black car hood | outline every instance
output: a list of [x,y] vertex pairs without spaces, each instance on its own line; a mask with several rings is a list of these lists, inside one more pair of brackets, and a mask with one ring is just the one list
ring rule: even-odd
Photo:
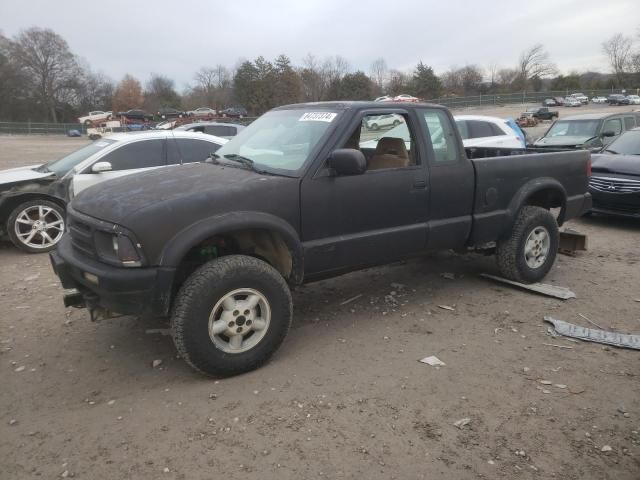
[[595,173],[601,172],[628,175],[640,176],[640,155],[631,155],[609,154],[604,153],[592,155],[592,171]]

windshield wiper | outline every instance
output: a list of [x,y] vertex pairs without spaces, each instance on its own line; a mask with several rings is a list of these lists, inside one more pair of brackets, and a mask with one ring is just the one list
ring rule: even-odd
[[246,157],[236,154],[227,154],[223,156],[223,157],[241,164],[253,170],[255,170],[254,163],[254,161]]
[[614,154],[619,154],[619,152],[609,149],[604,149],[605,152],[608,152]]

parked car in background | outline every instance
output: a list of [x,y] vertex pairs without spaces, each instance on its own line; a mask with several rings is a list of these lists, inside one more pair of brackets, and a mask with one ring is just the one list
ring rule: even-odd
[[621,216],[640,218],[640,128],[634,128],[624,133],[598,154],[592,155],[592,174],[589,185],[589,190],[592,196],[593,202],[592,212]]
[[187,112],[188,116],[200,118],[213,118],[218,115],[216,110],[208,107],[201,107]]
[[636,95],[628,95],[627,98],[629,100],[629,104],[632,105],[640,105],[640,96]]
[[579,107],[583,104],[577,99],[572,97],[565,97],[563,106],[568,107]]
[[174,130],[179,131],[183,131],[198,132],[216,136],[217,137],[229,139],[237,135],[246,126],[227,123],[213,122],[197,122],[179,126]]
[[603,104],[607,103],[607,98],[602,96],[596,96],[591,99],[592,104],[593,103],[598,104]]
[[112,116],[112,112],[110,111],[104,112],[106,111],[91,111],[85,116],[78,118],[78,123],[89,125],[93,122],[105,120],[110,120]]
[[393,97],[386,95],[384,96],[378,97],[373,101],[378,102],[386,102],[393,101]]
[[165,119],[179,118],[185,115],[185,112],[176,109],[171,107],[161,107],[156,114],[158,118]]
[[248,113],[246,109],[242,107],[232,107],[219,111],[220,115],[224,117],[241,118],[247,117]]
[[543,100],[542,105],[544,107],[557,106],[559,105],[555,99],[553,98],[548,98]]
[[550,110],[549,108],[545,107],[530,107],[526,109],[526,113],[529,113],[539,120],[552,120],[559,117],[559,112],[554,110]]
[[143,110],[137,109],[133,109],[126,111],[117,113],[117,117],[123,117],[127,119],[134,120],[149,121],[153,119],[153,115],[148,113]]
[[394,114],[383,114],[385,115],[371,116],[367,117],[367,119],[365,123],[365,127],[370,130],[378,130],[386,128],[391,128],[396,126],[400,124],[402,120],[401,116]]
[[609,144],[625,131],[634,128],[640,119],[640,113],[599,113],[570,116],[556,121],[542,137],[533,144],[535,148],[552,148],[585,149],[596,151]]
[[505,148],[525,148],[526,144],[523,136],[508,124],[506,120],[497,117],[473,115],[455,115],[454,119],[461,136],[464,147],[482,147]]
[[553,98],[555,101],[557,106],[563,106],[565,102],[565,101],[564,97],[553,97]]
[[176,121],[175,119],[171,120],[167,120],[157,123],[154,127],[153,125],[153,129],[157,130],[161,130],[170,129],[174,128]]
[[89,186],[111,179],[169,165],[202,161],[228,141],[225,139],[188,132],[151,131],[142,133],[118,133],[91,143],[59,159],[40,165],[0,171],[0,236],[7,236],[18,248],[31,253],[44,252],[54,248],[65,230],[65,207],[72,197]]
[[629,101],[625,95],[621,94],[612,94],[607,97],[607,103],[610,105],[629,105]]
[[582,104],[588,104],[589,102],[589,100],[587,96],[582,93],[574,93],[569,96],[579,101]]
[[419,98],[411,95],[405,94],[401,94],[396,96],[393,98],[393,101],[398,102],[419,102],[420,100]]

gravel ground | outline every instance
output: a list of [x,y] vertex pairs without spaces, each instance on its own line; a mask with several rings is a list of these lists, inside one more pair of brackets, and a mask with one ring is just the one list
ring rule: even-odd
[[[45,255],[26,255],[6,243],[0,246],[0,360],[0,426],[0,478],[62,478],[211,479],[223,474],[230,479],[366,478],[371,479],[638,479],[640,470],[640,373],[639,352],[551,337],[541,318],[546,315],[588,326],[579,313],[611,330],[640,334],[640,275],[638,246],[640,223],[603,217],[592,217],[570,222],[569,226],[589,235],[589,250],[575,257],[561,256],[546,281],[574,289],[578,298],[565,301],[540,296],[482,279],[477,274],[496,271],[491,257],[445,253],[354,273],[295,290],[294,328],[272,362],[255,372],[217,381],[194,374],[177,356],[169,336],[162,320],[125,317],[91,324],[84,311],[63,309],[60,286]],[[86,143],[81,139],[0,136],[0,167],[40,163]],[[436,354],[447,366],[436,368],[417,361]],[[466,418],[469,423],[458,428],[453,423]]]

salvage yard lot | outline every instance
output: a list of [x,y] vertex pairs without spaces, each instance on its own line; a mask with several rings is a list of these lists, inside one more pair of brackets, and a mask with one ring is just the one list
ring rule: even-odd
[[[640,333],[640,222],[593,216],[567,225],[589,235],[589,251],[574,258],[561,255],[546,282],[571,288],[579,297],[565,302],[525,292],[478,277],[479,272],[496,273],[492,257],[440,254],[355,273],[294,290],[294,328],[269,365],[248,374],[217,381],[194,374],[177,355],[162,321],[127,317],[90,324],[84,311],[63,309],[59,281],[51,270],[47,256],[22,254],[8,243],[0,244],[0,371],[2,376],[0,462],[1,478],[57,478],[64,474],[78,478],[139,478],[158,479],[261,478],[474,479],[478,478],[637,479],[640,468],[640,367],[638,352],[550,337],[544,315],[588,326],[579,313],[607,328],[626,333]],[[0,169],[40,162],[85,144],[85,139],[35,137],[0,137]],[[561,117],[610,107],[592,106],[561,110]],[[434,354],[447,364],[437,369],[417,361]],[[501,116],[514,116],[522,107],[499,110]],[[452,424],[465,417],[471,421],[460,429]],[[497,109],[472,113],[498,114]]]

